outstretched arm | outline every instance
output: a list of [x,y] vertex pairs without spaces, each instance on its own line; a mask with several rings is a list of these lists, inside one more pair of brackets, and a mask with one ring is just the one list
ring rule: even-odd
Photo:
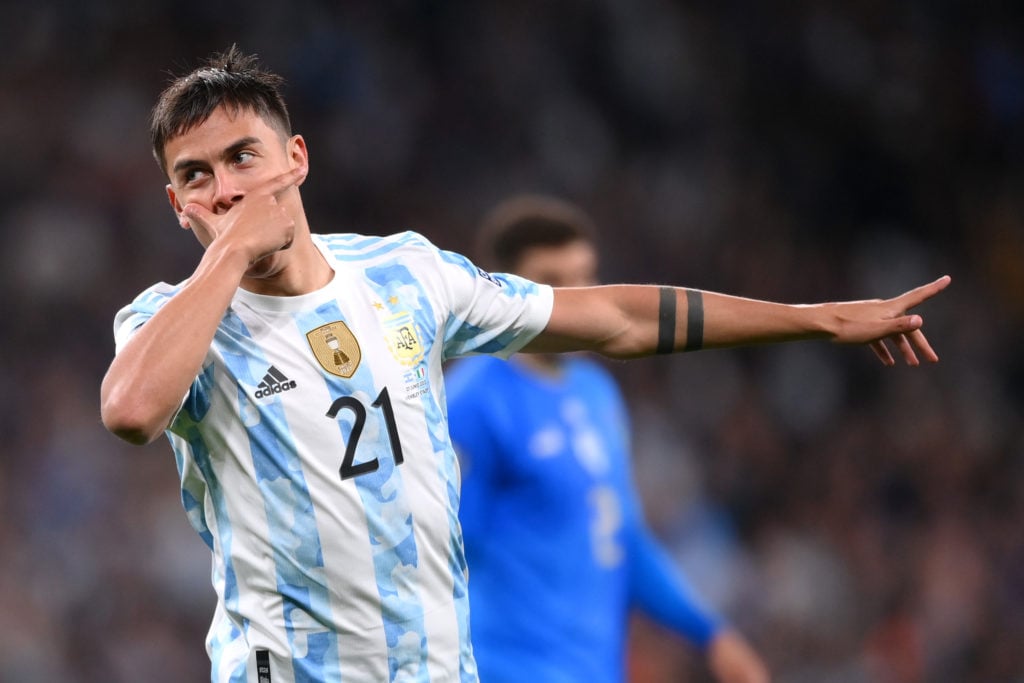
[[892,298],[802,305],[782,304],[691,289],[645,285],[614,285],[579,288],[555,288],[553,313],[545,330],[526,346],[526,352],[594,351],[610,357],[627,358],[682,351],[824,338],[840,344],[867,344],[885,366],[896,363],[887,343],[892,342],[908,365],[919,365],[920,357],[933,363],[939,360],[922,331],[923,318],[907,312],[940,292],[951,282],[948,275]]

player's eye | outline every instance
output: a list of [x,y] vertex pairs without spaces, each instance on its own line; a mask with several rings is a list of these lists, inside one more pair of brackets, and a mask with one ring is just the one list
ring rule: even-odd
[[178,176],[180,183],[185,186],[194,186],[203,180],[208,174],[207,170],[199,166],[193,166],[181,170]]
[[244,164],[250,161],[255,158],[255,153],[248,151],[240,151],[235,155],[234,159],[236,164]]

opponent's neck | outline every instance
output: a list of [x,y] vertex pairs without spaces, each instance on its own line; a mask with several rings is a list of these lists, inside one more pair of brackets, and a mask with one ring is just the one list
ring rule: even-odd
[[557,354],[537,354],[521,353],[514,356],[515,360],[533,371],[543,375],[555,377],[560,376],[564,369],[564,359]]

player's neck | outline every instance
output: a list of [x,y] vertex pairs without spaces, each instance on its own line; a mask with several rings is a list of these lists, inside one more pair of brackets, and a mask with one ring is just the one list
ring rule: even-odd
[[557,354],[532,354],[522,353],[515,356],[516,360],[535,372],[549,376],[560,376],[563,370],[564,362],[562,358]]
[[240,283],[241,288],[257,294],[272,296],[297,296],[310,293],[326,286],[333,278],[333,270],[312,240],[308,238],[298,239],[288,248],[269,257],[277,261],[269,265],[270,272],[263,276],[244,276]]

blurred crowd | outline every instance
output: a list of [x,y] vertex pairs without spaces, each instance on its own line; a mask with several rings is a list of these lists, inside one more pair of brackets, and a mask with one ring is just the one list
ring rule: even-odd
[[[203,640],[213,607],[208,552],[184,519],[171,449],[164,440],[140,449],[122,444],[103,430],[98,415],[99,382],[113,354],[112,315],[148,284],[186,278],[201,249],[175,222],[148,147],[148,109],[170,76],[234,42],[285,76],[293,123],[309,144],[312,169],[303,193],[314,232],[418,230],[443,247],[471,253],[475,224],[496,201],[516,191],[548,192],[574,200],[593,214],[601,230],[605,281],[666,282],[790,302],[893,295],[949,272],[954,285],[922,310],[941,363],[929,368],[882,368],[869,350],[808,343],[610,364],[632,402],[638,479],[649,520],[708,601],[726,613],[764,654],[778,683],[984,683],[1024,681],[1024,365],[1019,352],[1024,335],[1024,5],[927,0],[748,3],[732,0],[538,0],[144,3],[42,1],[4,4],[0,77],[0,281],[6,294],[0,325],[7,388],[0,395],[0,681],[24,683],[208,680]],[[698,656],[656,626],[636,620],[629,661],[633,683],[709,680]]]

